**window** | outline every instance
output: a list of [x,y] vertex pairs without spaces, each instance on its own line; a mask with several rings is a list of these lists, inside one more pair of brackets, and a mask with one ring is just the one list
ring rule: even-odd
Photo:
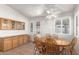
[[36,32],[39,33],[40,33],[40,22],[38,22],[40,21],[36,22]]
[[76,35],[78,35],[78,16],[76,16]]
[[40,28],[40,22],[37,22],[36,24],[36,28]]
[[63,33],[68,34],[69,32],[69,19],[64,19],[62,23],[62,31]]
[[55,24],[55,32],[57,33],[61,33],[61,21],[59,20],[57,20]]
[[66,34],[70,34],[70,22],[69,18],[63,18],[65,19],[55,20],[55,32],[57,33]]
[[33,23],[31,23],[30,30],[30,32],[33,32]]

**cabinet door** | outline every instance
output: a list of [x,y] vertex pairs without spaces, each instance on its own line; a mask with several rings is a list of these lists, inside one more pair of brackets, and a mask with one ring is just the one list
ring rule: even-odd
[[2,26],[1,21],[1,17],[0,19],[0,31]]
[[0,51],[3,51],[4,45],[4,40],[2,39],[0,39]]
[[24,43],[27,43],[28,41],[28,39],[26,35],[24,35]]
[[23,22],[16,21],[16,30],[24,30],[25,28],[25,23]]
[[7,28],[8,30],[12,30],[12,25],[11,20],[8,20]]
[[12,26],[12,30],[16,30],[16,22],[12,20],[11,22]]
[[23,43],[23,35],[19,35],[21,36],[18,36],[19,44],[20,45],[24,44]]
[[21,22],[21,30],[25,30],[25,23],[23,22]]
[[4,41],[4,50],[8,50],[12,48],[12,38],[5,38]]
[[17,36],[12,38],[13,42],[13,48],[17,47],[19,44],[18,45],[18,40]]
[[4,30],[8,30],[12,29],[12,27],[11,20],[9,19],[1,19],[1,29]]
[[7,30],[7,28],[8,20],[4,19],[2,19],[1,22],[2,25],[1,29],[6,30]]
[[21,30],[21,23],[17,21],[16,22],[16,30]]

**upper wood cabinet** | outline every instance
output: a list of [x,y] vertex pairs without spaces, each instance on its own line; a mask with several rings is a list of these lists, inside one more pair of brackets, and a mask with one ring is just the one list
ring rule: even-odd
[[25,28],[25,23],[24,22],[16,21],[10,19],[0,18],[0,30],[24,30]]
[[16,28],[17,26],[16,30],[21,30],[21,22],[18,22],[17,20],[16,24]]
[[16,21],[13,21],[12,19],[11,23],[12,25],[12,29],[15,30],[16,30]]
[[24,30],[25,28],[25,23],[23,22],[21,22],[21,30]]
[[3,30],[8,30],[12,29],[12,27],[11,20],[0,18],[0,29]]
[[23,22],[18,22],[17,20],[16,24],[16,28],[17,26],[16,30],[24,30],[25,28],[25,23]]

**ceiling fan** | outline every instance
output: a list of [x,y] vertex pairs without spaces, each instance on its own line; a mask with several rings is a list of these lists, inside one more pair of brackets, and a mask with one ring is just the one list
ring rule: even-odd
[[49,19],[53,18],[57,18],[59,13],[61,13],[61,10],[60,10],[54,6],[53,7],[47,8],[45,12],[46,12],[47,16],[45,17]]
[[48,15],[45,17],[49,19],[53,18],[57,18],[59,13],[61,12],[56,12],[46,11]]

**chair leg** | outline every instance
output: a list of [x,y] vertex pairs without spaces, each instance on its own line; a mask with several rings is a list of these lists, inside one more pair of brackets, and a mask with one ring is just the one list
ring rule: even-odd
[[36,51],[34,49],[34,55],[36,55]]
[[74,48],[70,50],[72,56],[74,54],[72,53],[76,51],[75,50]]
[[67,55],[72,54],[70,50],[64,49],[62,51],[61,50],[59,54],[62,55]]
[[37,49],[35,47],[34,49],[34,55],[38,54],[37,53]]
[[71,56],[73,54],[72,51],[73,50],[70,50]]

